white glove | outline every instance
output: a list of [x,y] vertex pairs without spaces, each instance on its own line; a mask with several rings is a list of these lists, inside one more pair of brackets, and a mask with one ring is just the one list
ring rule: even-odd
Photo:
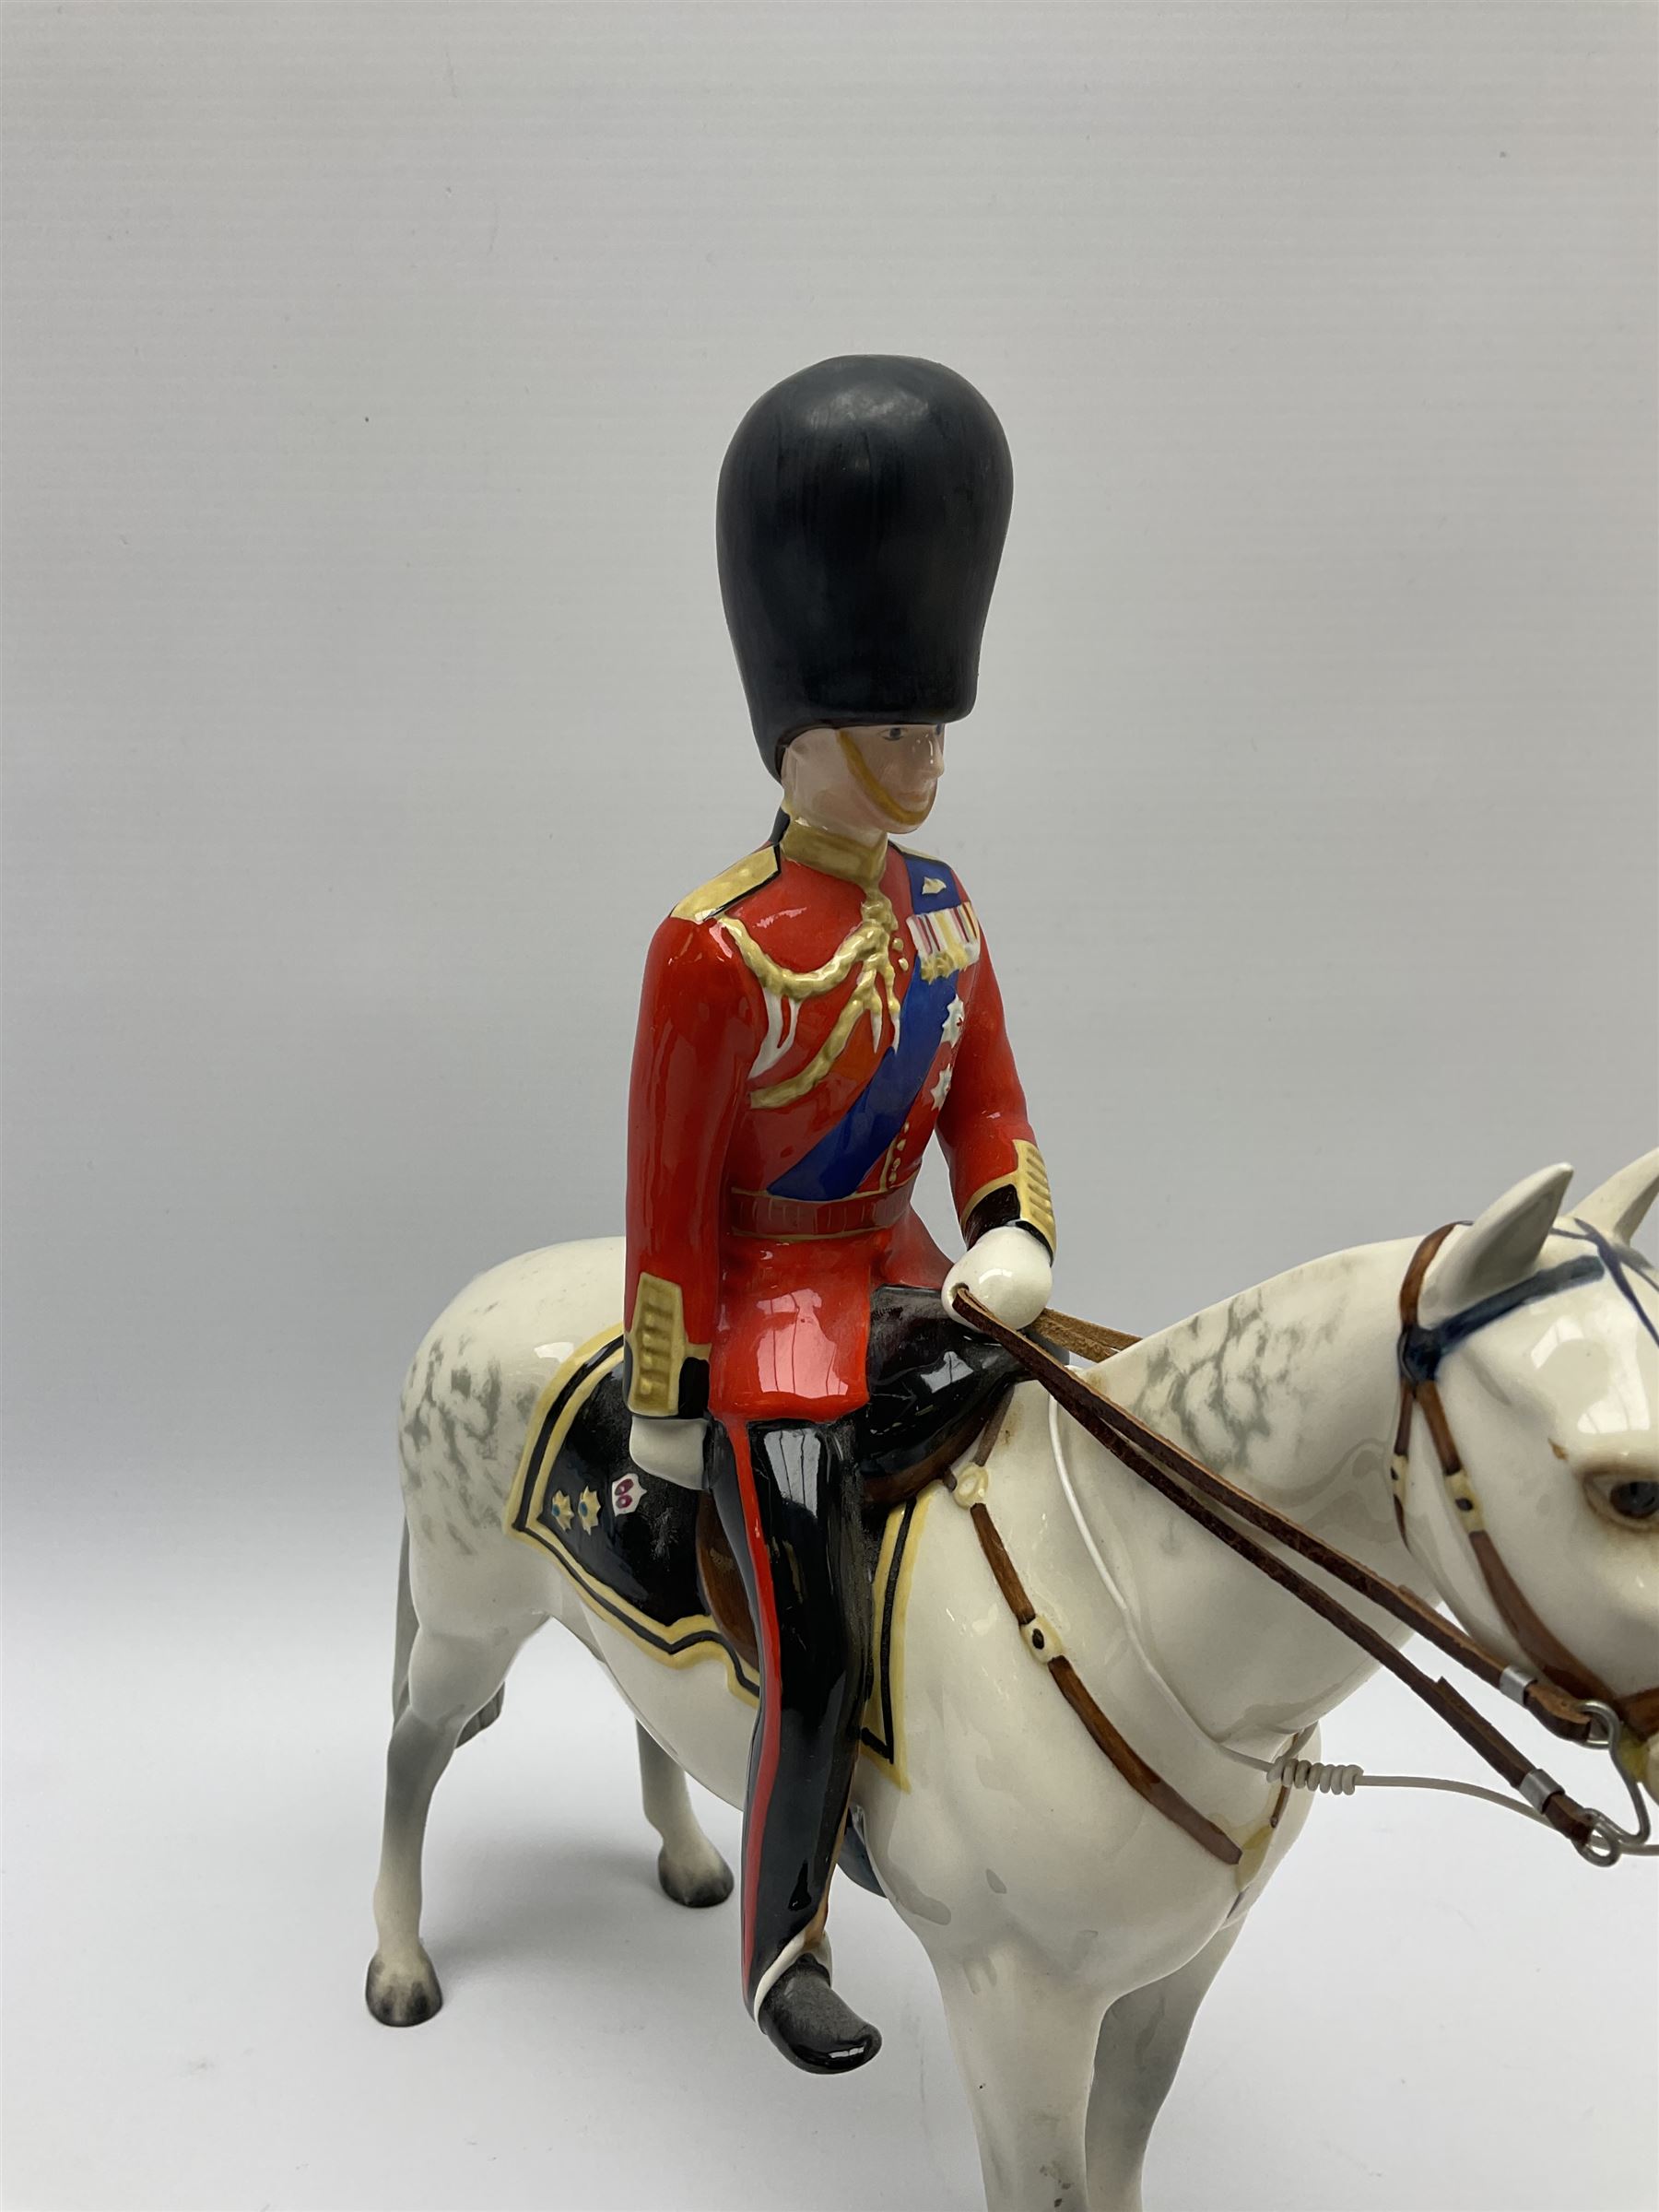
[[703,1441],[706,1424],[702,1418],[652,1417],[634,1416],[630,1424],[629,1457],[645,1474],[692,1490],[700,1490],[703,1480]]
[[957,1288],[964,1288],[1008,1328],[1024,1329],[1046,1307],[1052,1288],[1052,1262],[1040,1238],[1016,1223],[989,1229],[949,1271],[941,1295],[947,1311],[957,1321],[964,1319],[952,1303]]

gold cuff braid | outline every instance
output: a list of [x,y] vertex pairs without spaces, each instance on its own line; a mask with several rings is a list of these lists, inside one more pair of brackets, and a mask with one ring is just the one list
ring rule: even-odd
[[1048,1175],[1043,1159],[1034,1141],[1015,1139],[1016,1167],[1011,1173],[994,1179],[974,1192],[959,1211],[964,1227],[981,1203],[994,1192],[1012,1187],[1019,1210],[1019,1220],[1039,1231],[1053,1253],[1057,1248],[1056,1226]]
[[646,1416],[675,1416],[679,1410],[680,1375],[688,1357],[708,1360],[712,1347],[688,1343],[684,1321],[683,1297],[679,1285],[642,1271],[638,1282],[632,1319],[625,1338],[629,1357],[629,1411]]

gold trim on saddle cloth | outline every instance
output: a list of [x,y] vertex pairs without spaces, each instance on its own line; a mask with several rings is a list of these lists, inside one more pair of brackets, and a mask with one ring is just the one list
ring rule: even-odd
[[[759,1684],[706,1612],[699,1611],[663,1624],[621,1596],[578,1559],[569,1547],[574,1526],[589,1527],[587,1515],[559,1512],[556,1463],[569,1430],[600,1382],[618,1367],[623,1356],[623,1332],[616,1324],[579,1345],[543,1387],[529,1422],[527,1437],[502,1515],[505,1531],[553,1559],[591,1611],[660,1665],[678,1669],[707,1659],[722,1661],[730,1692],[751,1706],[758,1703]],[[902,1732],[904,1630],[921,1521],[936,1484],[888,1512],[874,1575],[873,1682],[863,1717],[859,1751],[902,1790],[910,1788]],[[552,1526],[546,1514],[550,1485],[554,1487]]]

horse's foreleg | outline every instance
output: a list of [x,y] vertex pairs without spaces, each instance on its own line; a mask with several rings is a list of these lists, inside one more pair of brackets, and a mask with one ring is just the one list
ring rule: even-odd
[[1243,1925],[1241,1917],[1218,1934],[1186,1965],[1168,1976],[1119,1998],[1107,2011],[1100,2031],[1093,2093],[1088,2107],[1087,2138],[1089,2212],[1140,2212],[1142,2165],[1151,2129],[1174,2078],[1198,2007]]
[[720,1904],[730,1895],[734,1885],[731,1868],[700,1828],[690,1802],[685,1774],[677,1763],[641,1725],[636,1725],[644,1814],[663,1841],[657,1863],[658,1882],[667,1896],[684,1906],[699,1908]]
[[1102,2001],[1009,1946],[965,1965],[940,1966],[939,1979],[954,2050],[974,2118],[988,2212],[1087,2212],[1085,2124]]
[[389,1744],[382,1860],[373,1900],[379,1944],[367,1973],[366,1996],[370,2010],[385,2025],[410,2026],[432,2017],[442,1998],[434,1969],[420,1941],[421,1861],[426,1824],[432,1794],[465,1726],[493,1697],[531,1623],[523,1628],[480,1639],[435,1634],[424,1626],[417,1630],[409,1653],[404,1700]]

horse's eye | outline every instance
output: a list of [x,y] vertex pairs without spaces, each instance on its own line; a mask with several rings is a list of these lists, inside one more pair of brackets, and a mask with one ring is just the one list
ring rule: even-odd
[[1618,1467],[1588,1471],[1583,1477],[1590,1500],[1605,1519],[1620,1525],[1653,1524],[1659,1528],[1659,1479],[1633,1477]]

